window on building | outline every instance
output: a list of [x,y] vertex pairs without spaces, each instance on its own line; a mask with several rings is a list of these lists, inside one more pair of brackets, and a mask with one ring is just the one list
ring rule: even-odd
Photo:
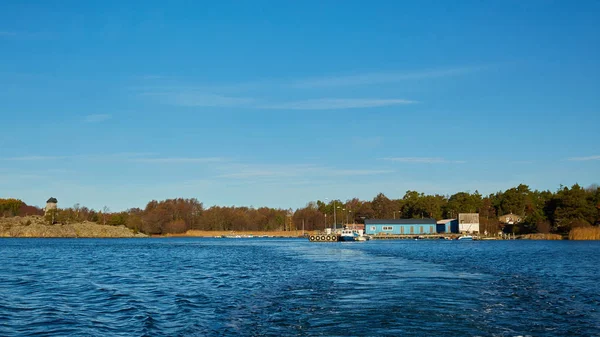
[[401,229],[401,234],[404,234],[404,226],[402,226]]
[[371,226],[371,230],[374,231],[376,230],[376,226]]
[[420,226],[420,233],[422,234],[424,231],[423,226]]
[[392,231],[393,229],[393,227],[391,226],[384,226],[383,225],[382,230],[387,231]]
[[433,226],[430,226],[430,230],[429,231],[430,233],[434,233]]
[[410,226],[410,234],[414,234],[414,226]]

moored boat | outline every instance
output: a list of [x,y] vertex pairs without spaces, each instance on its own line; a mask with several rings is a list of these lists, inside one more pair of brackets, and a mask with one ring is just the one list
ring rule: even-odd
[[351,228],[345,227],[344,228],[341,233],[340,237],[340,241],[366,241],[370,240],[370,236],[365,236],[363,230],[349,229]]
[[341,241],[357,241],[356,238],[358,235],[358,233],[356,233],[352,230],[347,228],[344,228],[341,233],[340,240]]

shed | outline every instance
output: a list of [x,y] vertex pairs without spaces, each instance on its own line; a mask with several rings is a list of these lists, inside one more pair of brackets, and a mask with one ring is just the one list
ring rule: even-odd
[[459,233],[459,228],[458,219],[445,219],[437,221],[436,229],[437,233]]
[[419,234],[436,234],[436,219],[426,218],[423,219],[365,219],[365,234],[371,235],[384,234],[402,235]]
[[459,213],[458,222],[459,220],[459,232],[464,233],[479,233],[479,213]]

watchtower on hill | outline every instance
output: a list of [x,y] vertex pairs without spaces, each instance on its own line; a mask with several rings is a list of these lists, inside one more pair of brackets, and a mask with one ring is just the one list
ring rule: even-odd
[[57,208],[57,204],[58,202],[56,198],[52,197],[47,200],[46,206],[44,210],[45,211],[45,215],[47,215],[50,210],[56,210]]

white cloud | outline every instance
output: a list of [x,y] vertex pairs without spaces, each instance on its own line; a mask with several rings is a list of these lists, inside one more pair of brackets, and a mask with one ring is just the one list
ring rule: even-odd
[[595,155],[591,156],[581,157],[575,157],[569,158],[566,160],[573,161],[587,161],[596,160],[600,160],[600,155]]
[[87,123],[97,123],[105,121],[110,119],[113,117],[109,114],[91,114],[86,116],[85,115],[84,121]]
[[387,158],[381,158],[381,160],[406,163],[427,163],[431,164],[436,163],[464,163],[467,161],[453,160],[447,160],[443,158],[435,157],[389,157]]

